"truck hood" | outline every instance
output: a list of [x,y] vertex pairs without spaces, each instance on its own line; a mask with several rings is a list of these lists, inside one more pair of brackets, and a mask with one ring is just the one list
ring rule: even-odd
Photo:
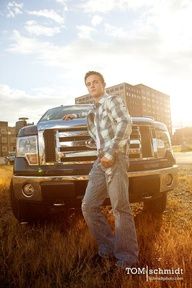
[[72,127],[81,126],[85,126],[87,125],[87,121],[86,118],[77,118],[79,119],[67,120],[53,120],[38,122],[37,127],[38,131],[43,131],[47,129],[55,129]]
[[80,119],[66,120],[54,120],[38,122],[37,125],[32,125],[21,128],[18,134],[18,137],[22,137],[26,136],[37,135],[38,133],[38,131],[43,131],[47,129],[56,129],[80,126],[85,126],[87,125],[87,121],[86,118],[78,118]]

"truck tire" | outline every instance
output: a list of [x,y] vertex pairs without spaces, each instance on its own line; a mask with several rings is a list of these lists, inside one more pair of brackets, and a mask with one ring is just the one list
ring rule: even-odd
[[148,213],[155,214],[161,214],[165,211],[167,203],[167,193],[162,193],[162,195],[161,196],[154,199],[145,201],[144,204],[144,211],[147,211]]
[[12,183],[10,185],[10,201],[13,214],[18,221],[21,222],[35,222],[40,220],[44,218],[46,214],[45,209],[46,208],[42,205],[34,203],[29,203],[26,201],[19,200],[15,197]]

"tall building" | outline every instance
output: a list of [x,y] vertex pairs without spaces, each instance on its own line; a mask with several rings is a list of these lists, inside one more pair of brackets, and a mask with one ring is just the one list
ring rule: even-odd
[[[171,112],[170,107],[170,96],[147,86],[142,84],[135,85],[131,85],[127,83],[122,83],[106,88],[106,92],[112,95],[117,95],[121,96],[124,100],[129,110],[130,116],[148,116],[153,118],[158,121],[160,121],[166,124],[171,136],[172,134]],[[87,94],[82,96],[75,98],[75,103],[77,104],[94,103],[90,96]]]
[[9,151],[10,152],[15,151],[16,147],[16,138],[15,127],[9,127],[7,121],[0,121],[0,157],[7,156]]
[[0,121],[0,156],[6,156],[8,153],[8,122],[4,121]]
[[187,145],[191,150],[192,146],[192,127],[182,127],[184,128],[176,129],[172,138],[174,146],[175,145],[182,145],[186,146],[187,149]]
[[14,127],[8,127],[8,151],[11,152],[15,151],[16,149],[16,128]]

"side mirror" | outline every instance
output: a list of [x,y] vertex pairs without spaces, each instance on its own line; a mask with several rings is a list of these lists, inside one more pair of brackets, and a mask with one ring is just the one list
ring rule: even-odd
[[176,160],[173,155],[172,151],[168,150],[166,150],[165,157],[166,158],[170,161],[171,164],[176,164]]

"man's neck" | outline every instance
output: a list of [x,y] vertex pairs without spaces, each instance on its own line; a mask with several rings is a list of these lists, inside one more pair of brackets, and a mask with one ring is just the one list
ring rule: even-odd
[[102,94],[102,95],[95,97],[93,97],[94,103],[96,103],[96,105],[105,94]]

